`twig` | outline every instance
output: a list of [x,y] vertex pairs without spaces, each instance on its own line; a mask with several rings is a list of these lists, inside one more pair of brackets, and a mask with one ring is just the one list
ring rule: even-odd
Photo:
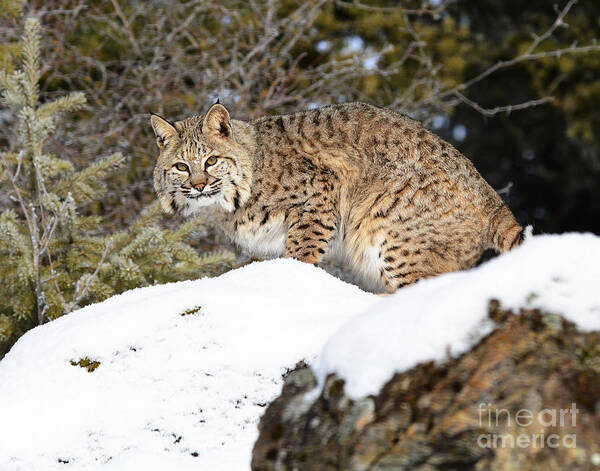
[[510,192],[513,186],[513,182],[511,181],[510,181],[502,188],[495,191],[499,194],[502,195],[504,194],[509,195]]
[[[409,9],[405,8],[401,5],[390,7],[386,7],[366,5],[357,0],[350,1],[340,0],[335,0],[336,5],[343,7],[351,7],[372,12],[395,12],[400,11],[405,14],[413,16],[421,16],[428,15],[436,18],[455,0],[446,0],[442,2],[436,8],[431,8],[423,6],[419,9]],[[426,5],[425,1],[422,5]]]
[[526,55],[533,53],[538,46],[544,41],[551,36],[556,29],[560,26],[567,26],[564,20],[565,17],[573,6],[579,0],[570,0],[567,4],[562,10],[558,12],[558,16],[550,27],[540,36],[534,35],[534,40],[529,47],[523,54]]
[[79,293],[75,293],[73,300],[70,305],[68,312],[70,312],[77,307],[79,302],[85,295],[88,289],[92,282],[97,276],[99,271],[103,264],[107,254],[112,244],[112,239],[113,238],[109,239],[104,251],[98,264],[95,270],[91,276],[87,280],[81,292]]
[[53,216],[50,224],[46,226],[40,242],[41,246],[40,251],[40,255],[43,255],[46,251],[52,239],[54,233],[59,221],[62,217],[71,199],[69,195],[62,205],[58,213]]
[[135,38],[131,29],[130,23],[125,16],[117,0],[111,0],[111,4],[112,3],[118,16],[122,22],[126,29],[127,34],[131,43],[134,48],[137,55],[140,56],[142,55],[140,47]]
[[505,113],[509,114],[513,111],[516,111],[552,102],[555,98],[551,97],[544,97],[512,105],[498,106],[491,108],[485,108],[465,96],[459,92],[455,92],[455,96],[459,97],[459,100],[470,106],[481,114],[490,117],[500,113]]

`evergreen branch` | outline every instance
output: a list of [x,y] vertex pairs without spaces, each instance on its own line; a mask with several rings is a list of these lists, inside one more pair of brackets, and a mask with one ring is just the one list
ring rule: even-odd
[[25,74],[24,86],[26,91],[26,98],[28,106],[33,108],[37,107],[39,98],[39,83],[40,75],[39,58],[41,46],[40,45],[40,28],[39,21],[34,18],[28,18],[25,24],[25,30],[23,38],[23,67]]
[[161,216],[162,212],[159,201],[155,201],[144,209],[132,225],[127,229],[121,231],[113,236],[115,250],[120,251],[131,242],[136,235],[139,235],[142,229],[152,224]]
[[[0,179],[8,181],[12,178],[16,181],[21,169],[22,155],[17,153],[9,152],[0,153],[2,164],[0,168]],[[17,167],[14,173],[15,174],[11,174],[8,165],[15,165],[16,163]]]
[[74,200],[80,203],[84,201],[92,199],[98,196],[98,192],[102,187],[101,181],[108,173],[117,169],[123,164],[124,160],[123,156],[119,153],[115,153],[94,163],[79,171],[63,179],[56,187],[56,193],[64,198],[68,192],[72,192]]
[[216,251],[214,252],[210,252],[206,254],[201,255],[198,261],[198,268],[206,268],[207,266],[211,267],[215,267],[221,265],[227,265],[235,263],[235,256],[233,253],[226,251]]
[[58,274],[55,270],[53,265],[53,261],[50,253],[48,253],[47,256],[49,263],[51,276],[50,276],[49,280],[52,280],[54,284],[56,292],[59,298],[63,308],[63,311],[66,313],[70,312],[68,303],[66,301],[58,283]]
[[23,84],[25,81],[25,74],[20,70],[8,75],[4,70],[0,74],[0,85],[3,91],[3,102],[11,109],[17,111],[25,105],[25,98],[26,92]]
[[196,216],[186,221],[182,224],[174,231],[170,232],[169,238],[175,241],[181,240],[187,237],[194,232],[201,230],[206,229],[207,225],[206,221],[200,216]]
[[[10,173],[8,165],[3,154],[0,154],[0,160],[2,160],[5,170],[14,193],[20,206],[27,223],[30,235],[33,237],[34,227],[33,229],[34,223],[30,214],[27,206],[22,196],[19,188],[16,183],[15,175]],[[32,237],[32,247],[36,244]]]
[[162,215],[162,210],[159,201],[155,201],[145,208],[142,212],[140,216],[135,222],[132,229],[135,232],[141,231],[142,227],[149,225]]
[[48,116],[53,117],[61,112],[77,110],[86,103],[85,96],[79,92],[75,92],[66,96],[60,97],[53,101],[46,103],[38,108],[38,115],[44,117]]
[[72,163],[68,160],[59,158],[53,155],[42,154],[38,160],[39,167],[42,174],[49,178],[55,177],[63,174],[68,175],[74,171],[74,167]]

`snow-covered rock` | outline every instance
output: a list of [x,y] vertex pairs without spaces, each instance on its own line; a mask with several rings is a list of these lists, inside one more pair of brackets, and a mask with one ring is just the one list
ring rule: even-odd
[[[269,405],[259,424],[260,435],[253,451],[253,471],[295,470],[424,470],[493,469],[533,471],[592,470],[599,466],[600,392],[600,238],[594,235],[537,236],[521,247],[470,271],[444,275],[402,290],[351,321],[334,334],[310,368],[301,366],[291,372],[279,397]],[[531,420],[521,420],[526,414]]]
[[345,379],[345,391],[348,396],[358,398],[377,393],[393,375],[426,361],[444,361],[449,354],[456,356],[464,353],[491,331],[493,324],[487,316],[489,301],[495,299],[506,309],[530,308],[559,314],[586,331],[600,329],[600,237],[590,234],[566,234],[558,235],[536,236],[513,251],[468,271],[445,274],[401,290],[348,323],[329,340],[313,366],[319,383],[323,384],[327,374],[334,373]]
[[253,450],[252,471],[302,470],[307,471],[385,471],[511,470],[528,471],[593,471],[600,465],[600,444],[598,440],[600,425],[600,331],[583,332],[557,315],[532,309],[514,311],[501,309],[497,303],[490,303],[489,316],[494,322],[494,330],[464,354],[443,362],[425,362],[393,376],[375,395],[357,399],[349,398],[344,391],[344,379],[334,374],[328,376],[315,399],[306,400],[315,393],[316,380],[308,367],[300,365],[287,376],[282,392],[267,408],[259,424],[259,437]]

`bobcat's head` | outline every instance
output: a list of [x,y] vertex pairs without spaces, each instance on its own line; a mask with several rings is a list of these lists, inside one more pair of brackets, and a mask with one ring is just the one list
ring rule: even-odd
[[164,210],[168,213],[192,214],[202,207],[218,203],[227,211],[234,211],[246,202],[250,196],[250,187],[252,179],[252,151],[242,144],[243,140],[234,139],[229,112],[222,104],[214,104],[204,116],[196,116],[173,123],[157,115],[151,115],[151,123],[157,138],[160,154],[154,170],[154,186]]

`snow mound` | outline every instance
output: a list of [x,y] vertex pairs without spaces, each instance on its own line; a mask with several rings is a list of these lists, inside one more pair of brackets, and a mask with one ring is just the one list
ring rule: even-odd
[[518,248],[479,267],[468,271],[451,273],[420,282],[400,291],[346,324],[330,339],[312,366],[321,385],[329,374],[334,372],[345,379],[345,391],[348,396],[356,398],[378,393],[382,386],[397,372],[406,371],[421,362],[430,361],[443,362],[449,353],[454,356],[464,353],[494,328],[487,315],[489,301],[496,298],[504,308],[535,308],[561,315],[575,323],[583,330],[600,330],[600,237],[589,234],[566,234],[557,236],[535,236]]
[[[256,425],[266,406],[281,390],[282,373],[303,358],[310,360],[318,353],[329,336],[346,321],[382,299],[340,281],[313,266],[288,259],[256,263],[215,278],[176,283],[134,290],[85,308],[33,330],[24,335],[0,363],[0,470],[94,470],[164,470],[168,469],[241,470],[250,468],[251,449],[257,435]],[[84,360],[83,367],[71,364]]]

